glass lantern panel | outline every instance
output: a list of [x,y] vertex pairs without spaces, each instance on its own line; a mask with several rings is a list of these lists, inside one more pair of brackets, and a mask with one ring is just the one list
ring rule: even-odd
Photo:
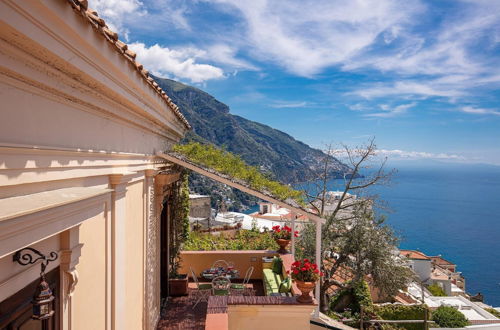
[[49,304],[43,304],[41,305],[40,306],[40,315],[44,315],[49,313],[50,311]]

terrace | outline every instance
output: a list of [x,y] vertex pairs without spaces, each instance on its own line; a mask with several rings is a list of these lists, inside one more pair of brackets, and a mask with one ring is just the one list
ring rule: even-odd
[[[281,328],[294,329],[319,329],[327,327],[331,329],[348,329],[350,328],[334,321],[321,314],[317,317],[314,316],[317,305],[316,300],[309,304],[301,304],[296,301],[296,296],[301,293],[293,283],[290,295],[266,292],[263,270],[272,266],[271,262],[267,262],[262,258],[280,256],[283,261],[282,277],[287,276],[286,271],[290,269],[294,259],[292,254],[279,254],[275,251],[257,250],[238,251],[228,250],[224,251],[182,251],[181,256],[182,261],[180,273],[189,273],[191,267],[199,275],[201,270],[210,268],[216,260],[227,260],[232,262],[241,274],[245,274],[248,268],[255,267],[247,287],[253,294],[245,295],[210,296],[207,301],[200,302],[193,309],[196,299],[195,295],[198,288],[191,277],[187,296],[171,297],[162,306],[161,320],[158,326],[158,330],[177,329],[277,329]],[[210,284],[209,280],[199,278],[201,284]],[[234,283],[242,283],[242,278],[230,281]],[[324,325],[319,327],[318,323]]]
[[[279,255],[283,261],[280,274],[276,271],[270,261],[264,258],[278,256],[277,252],[264,250],[242,251],[238,250],[224,251],[181,251],[179,273],[191,274],[191,269],[201,279],[203,270],[210,269],[215,261],[222,260],[230,261],[238,271],[240,275],[236,282],[239,282],[249,268],[254,267],[248,286],[252,289],[251,294],[233,294],[230,289],[224,296],[215,296],[216,290],[211,291],[212,295],[205,302],[201,302],[194,307],[195,301],[192,294],[200,295],[198,284],[193,283],[193,275],[189,284],[189,295],[185,297],[166,298],[163,305],[162,319],[157,329],[183,329],[196,328],[215,329],[277,329],[281,328],[294,329],[315,328],[320,324],[319,328],[343,329],[349,328],[319,313],[319,282],[316,282],[314,293],[315,299],[308,303],[300,303],[296,300],[300,292],[293,282],[289,294],[281,294],[279,288],[282,280],[288,277],[287,273],[294,261],[295,243],[294,235],[291,235],[291,253]],[[292,231],[295,231],[295,219],[299,216],[305,217],[316,224],[316,263],[320,266],[321,227],[325,220],[292,198],[274,195],[264,188],[258,188],[245,180],[234,177],[227,173],[220,172],[208,166],[197,164],[182,155],[174,153],[165,154],[158,152],[158,156],[178,166],[188,169],[211,179],[242,191],[268,202],[287,208],[292,212],[291,221]],[[207,280],[201,284],[210,284]]]

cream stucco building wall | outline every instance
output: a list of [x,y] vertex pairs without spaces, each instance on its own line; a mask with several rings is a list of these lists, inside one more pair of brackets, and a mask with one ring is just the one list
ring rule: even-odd
[[166,150],[181,139],[189,126],[162,92],[148,80],[147,73],[133,59],[135,55],[124,56],[125,49],[118,41],[107,38],[104,26],[89,24],[87,8],[73,6],[66,0],[22,1],[7,0],[0,2],[0,289],[0,304],[39,277],[40,265],[22,266],[13,262],[12,257],[16,251],[29,246],[44,252],[57,251],[60,257],[49,265],[47,272],[58,267],[60,272],[59,311],[59,326],[64,329],[146,329],[155,327],[160,312],[159,281],[159,233],[158,214],[164,188],[164,180],[158,180],[166,165],[154,156],[155,152]]

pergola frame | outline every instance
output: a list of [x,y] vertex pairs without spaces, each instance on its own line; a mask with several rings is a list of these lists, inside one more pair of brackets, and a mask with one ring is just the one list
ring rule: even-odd
[[[307,216],[309,219],[314,221],[316,225],[316,246],[315,257],[317,266],[321,266],[322,262],[321,255],[321,227],[326,221],[325,219],[300,207],[295,206],[266,194],[241,183],[231,180],[226,176],[212,170],[210,171],[198,165],[172,154],[167,154],[157,151],[156,156],[160,157],[170,162],[193,171],[197,173],[213,180],[227,185],[261,199],[289,209],[292,211],[292,230],[295,231],[295,214],[299,214]],[[315,317],[319,317],[320,287],[320,281],[316,281],[315,298],[318,304],[318,306],[315,311]],[[295,250],[295,242],[294,235],[292,235],[292,253],[294,256]]]

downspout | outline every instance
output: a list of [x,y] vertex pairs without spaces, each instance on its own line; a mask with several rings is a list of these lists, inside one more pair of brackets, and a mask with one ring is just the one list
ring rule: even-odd
[[295,234],[294,234],[296,229],[295,225],[296,215],[295,213],[291,212],[292,221],[291,223],[292,229],[291,242],[291,253],[295,260]]
[[[321,229],[322,225],[321,222],[316,222],[316,255],[315,257],[318,268],[321,269],[322,262],[321,253]],[[320,301],[320,281],[319,279],[316,283],[315,293],[315,297],[317,304],[317,306],[314,313],[315,318],[319,318]]]

